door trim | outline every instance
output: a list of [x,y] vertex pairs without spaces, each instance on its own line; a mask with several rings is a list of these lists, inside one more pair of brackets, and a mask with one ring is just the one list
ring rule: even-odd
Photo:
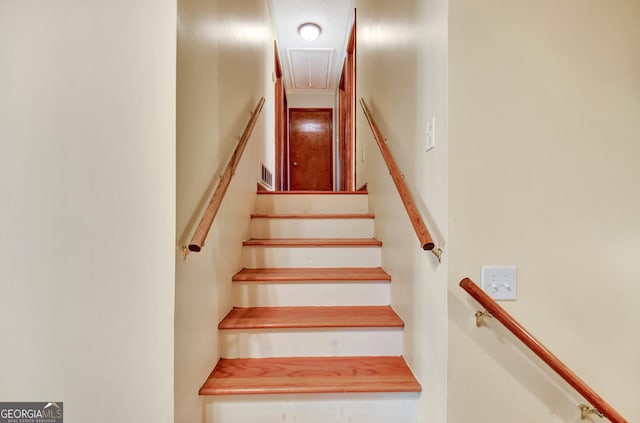
[[346,54],[340,80],[338,92],[338,117],[339,121],[338,138],[338,144],[340,164],[339,179],[340,177],[339,190],[354,191],[356,182],[356,145],[355,147],[356,133],[355,121],[356,113],[356,12],[354,9],[354,19],[346,50]]
[[[329,135],[331,140],[329,152],[330,166],[329,178],[330,178],[330,191],[335,191],[334,180],[335,167],[334,154],[334,113],[335,113],[333,108],[289,108],[287,114],[287,122],[291,122],[291,113],[297,111],[317,112],[328,111],[330,114],[330,128]],[[286,152],[287,150],[286,164],[290,163],[290,132],[291,129],[289,123],[287,126],[287,145]],[[291,190],[291,176],[287,165],[287,190]]]
[[275,105],[274,109],[275,121],[275,177],[274,186],[276,190],[283,190],[288,189],[289,172],[288,161],[288,123],[287,100],[286,93],[284,85],[282,68],[276,41],[274,39],[274,64],[276,81],[275,82]]

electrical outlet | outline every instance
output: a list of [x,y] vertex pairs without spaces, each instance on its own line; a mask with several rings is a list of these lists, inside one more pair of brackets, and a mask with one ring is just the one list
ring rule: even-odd
[[496,300],[516,300],[517,298],[516,266],[482,266],[482,289],[492,298]]

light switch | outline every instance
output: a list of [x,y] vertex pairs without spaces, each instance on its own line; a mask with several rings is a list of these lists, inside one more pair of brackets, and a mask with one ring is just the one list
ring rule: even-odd
[[492,298],[496,300],[516,300],[517,298],[516,266],[482,266],[482,289]]
[[435,122],[435,116],[432,116],[430,120],[429,120],[427,124],[426,135],[426,151],[429,151],[435,147],[435,136],[436,134],[435,129],[436,131]]

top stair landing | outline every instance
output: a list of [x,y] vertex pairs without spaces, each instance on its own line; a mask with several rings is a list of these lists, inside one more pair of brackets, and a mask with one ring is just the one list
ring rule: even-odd
[[258,191],[255,214],[364,214],[368,213],[368,197],[366,192],[346,192],[324,191]]

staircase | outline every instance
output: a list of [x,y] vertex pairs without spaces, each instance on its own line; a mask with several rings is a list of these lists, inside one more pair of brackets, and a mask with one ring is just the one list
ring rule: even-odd
[[368,213],[367,193],[285,193],[259,192],[256,209],[251,221],[251,238],[243,243],[243,269],[232,278],[239,302],[218,325],[222,357],[200,390],[200,395],[205,396],[206,421],[216,423],[265,423],[274,422],[325,423],[392,423],[417,422],[417,400],[421,387],[402,357],[402,320],[390,306],[390,276],[381,267],[381,242],[373,237],[373,215]]

